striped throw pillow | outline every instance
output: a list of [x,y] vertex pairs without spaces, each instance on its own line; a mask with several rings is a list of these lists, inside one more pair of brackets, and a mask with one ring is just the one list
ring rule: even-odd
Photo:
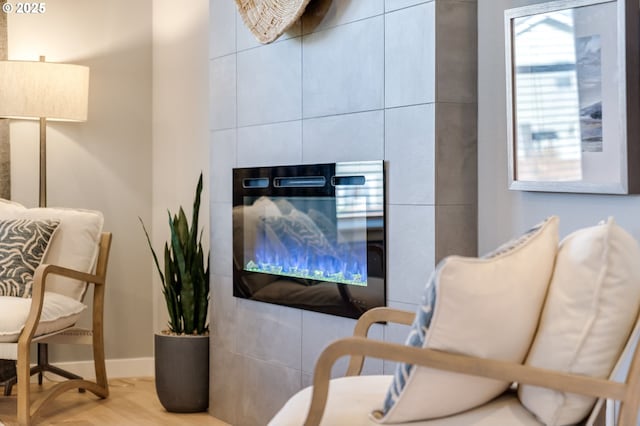
[[30,297],[34,274],[36,269],[40,264],[46,252],[49,243],[59,224],[58,220],[39,220],[16,219],[12,220],[0,220],[0,296]]

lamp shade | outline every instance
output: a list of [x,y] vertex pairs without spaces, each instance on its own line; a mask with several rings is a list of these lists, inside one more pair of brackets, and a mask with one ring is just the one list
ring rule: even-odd
[[89,77],[89,68],[84,66],[67,64],[44,62],[14,61],[0,61],[0,117],[13,118],[45,118],[56,121],[87,121]]

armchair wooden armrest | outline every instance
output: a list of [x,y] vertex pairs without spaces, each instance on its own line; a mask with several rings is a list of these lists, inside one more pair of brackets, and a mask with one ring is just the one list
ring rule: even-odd
[[304,426],[316,426],[320,424],[327,400],[332,367],[336,360],[348,355],[361,364],[364,357],[369,357],[424,366],[454,372],[490,378],[510,382],[516,382],[584,395],[621,401],[619,425],[624,426],[635,425],[640,401],[640,364],[637,360],[640,351],[636,351],[629,373],[627,383],[570,374],[527,366],[516,363],[450,353],[429,349],[425,349],[367,339],[362,335],[375,321],[394,321],[409,325],[409,313],[390,312],[384,311],[373,312],[368,316],[363,315],[363,322],[356,325],[358,336],[340,339],[330,344],[322,353],[317,361],[314,374],[312,399]]
[[36,268],[32,290],[32,301],[30,309],[20,340],[31,340],[36,329],[39,321],[43,305],[46,288],[46,280],[49,275],[57,275],[99,285],[103,285],[106,277],[95,274],[90,274],[59,266],[50,264],[41,264]]
[[[385,307],[379,307],[367,311],[359,318],[356,324],[353,335],[355,337],[367,337],[369,331],[372,325],[376,323],[389,322],[407,325],[411,325],[416,313]],[[364,363],[364,356],[352,355],[345,376],[354,376],[360,374]]]
[[[99,253],[94,274],[82,272],[60,266],[48,264],[41,265],[35,270],[32,292],[32,300],[31,305],[24,328],[18,339],[17,372],[17,382],[18,392],[17,405],[18,423],[22,425],[28,425],[44,405],[65,391],[75,388],[89,390],[97,396],[105,399],[109,394],[105,363],[103,326],[105,287],[107,267],[112,237],[110,233],[102,233],[99,245]],[[30,398],[30,347],[39,322],[43,307],[47,278],[51,275],[58,275],[94,284],[92,315],[92,341],[96,380],[72,379],[59,383],[47,391],[32,404]],[[46,336],[37,336],[36,340],[46,340]]]

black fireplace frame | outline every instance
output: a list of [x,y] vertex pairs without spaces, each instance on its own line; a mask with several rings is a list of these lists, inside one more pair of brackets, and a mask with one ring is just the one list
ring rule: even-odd
[[[369,309],[386,305],[386,205],[384,161],[366,161],[265,167],[233,168],[233,295],[237,297],[352,318],[357,318]],[[276,199],[292,199],[298,197],[336,198],[336,188],[358,188],[366,194],[373,182],[377,180],[375,192],[377,201],[381,195],[380,207],[365,212],[366,228],[367,285],[363,286],[320,280],[294,278],[246,270],[244,263],[245,237],[245,213],[260,196]],[[355,173],[351,170],[364,170]],[[248,206],[247,200],[253,200]]]

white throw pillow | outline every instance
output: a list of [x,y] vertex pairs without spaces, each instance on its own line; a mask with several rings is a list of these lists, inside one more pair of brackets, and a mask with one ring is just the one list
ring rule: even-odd
[[[565,238],[560,244],[553,276],[536,336],[531,351],[526,360],[527,365],[601,378],[608,377],[617,361],[636,320],[640,303],[640,249],[637,242],[610,218],[606,223],[576,231]],[[565,393],[549,389],[530,386],[520,386],[519,393],[520,401],[544,423],[551,426],[575,424],[585,418],[595,402],[595,398]]]
[[[484,258],[447,257],[438,265],[426,289],[423,304],[418,310],[407,344],[457,353],[516,362],[523,362],[533,339],[553,268],[558,242],[558,217],[551,217],[519,238],[502,246]],[[382,411],[373,413],[380,423],[398,423],[451,415],[485,403],[505,391],[510,383],[405,364],[399,364]]]
[[[94,271],[99,249],[99,242],[103,227],[104,218],[100,212],[87,210],[62,208],[27,208],[18,203],[0,199],[0,219],[56,220],[60,222],[55,234],[49,244],[42,263],[53,264],[88,273]],[[47,280],[47,291],[54,291],[81,301],[86,289],[86,283],[64,277],[52,275]]]
[[[85,305],[71,298],[52,292],[45,292],[43,307],[39,324],[35,332],[35,336],[46,334],[72,326],[76,323],[81,313],[86,309]],[[9,342],[17,342],[20,334],[25,324],[31,305],[32,299],[8,296],[0,296],[0,343]]]

